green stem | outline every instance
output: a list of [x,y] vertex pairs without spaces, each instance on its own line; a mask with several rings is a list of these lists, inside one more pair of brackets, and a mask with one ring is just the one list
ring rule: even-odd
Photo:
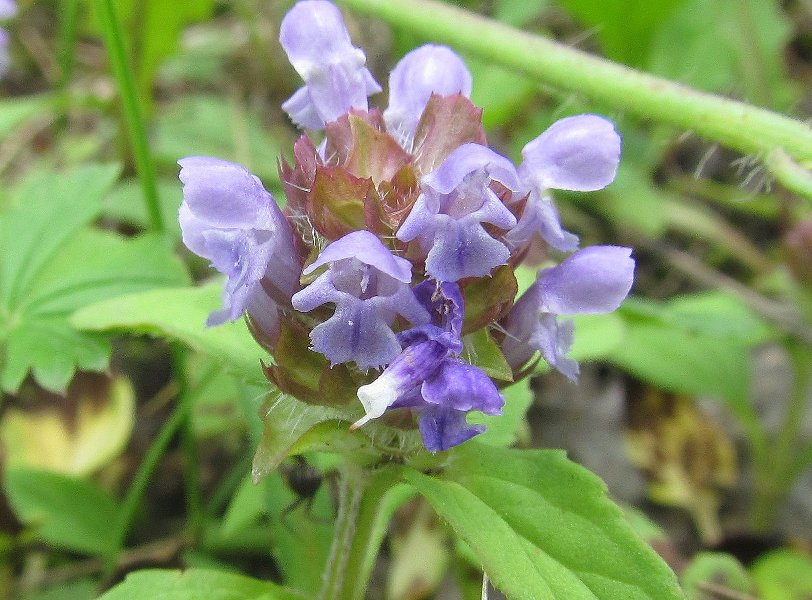
[[73,71],[75,53],[74,49],[76,38],[79,9],[80,4],[79,0],[65,0],[60,4],[58,61],[60,66],[59,84],[58,86],[64,94],[71,79]]
[[775,455],[778,461],[777,465],[788,465],[794,460],[795,448],[808,402],[808,395],[812,373],[812,353],[807,345],[799,341],[792,341],[788,342],[787,347],[793,367],[794,378],[791,398],[784,417],[784,421],[775,443]]
[[743,153],[763,157],[778,148],[800,164],[812,158],[812,129],[801,122],[765,109],[707,93],[594,56],[548,39],[519,30],[453,6],[432,0],[339,0],[346,6],[356,11],[383,19],[395,27],[405,28],[437,41],[444,42],[488,60],[527,74],[538,81],[564,90],[581,94],[622,111],[689,130]]
[[99,14],[101,18],[105,44],[121,98],[124,118],[137,173],[140,179],[151,229],[158,232],[166,231],[160,208],[154,165],[147,138],[146,129],[134,82],[133,76],[126,54],[121,26],[115,11],[113,0],[96,0]]
[[203,531],[205,520],[205,515],[203,507],[203,496],[200,478],[200,467],[198,455],[198,449],[191,415],[196,395],[190,391],[186,370],[184,349],[175,342],[172,346],[172,360],[175,379],[180,387],[178,396],[183,409],[184,419],[181,426],[180,437],[184,460],[184,479],[187,520],[187,528],[193,538],[197,538]]
[[[802,422],[808,403],[810,380],[812,373],[812,351],[801,341],[789,341],[787,347],[794,369],[794,378],[793,387],[782,425],[771,449],[766,452],[763,460],[757,463],[757,483],[752,516],[752,525],[756,531],[767,531],[772,526],[778,509],[799,474],[797,445]],[[799,454],[802,458],[804,451]]]
[[338,600],[343,598],[340,593],[344,586],[345,579],[347,575],[346,568],[349,558],[353,539],[356,534],[356,525],[362,499],[367,482],[368,474],[359,466],[347,461],[339,471],[338,511],[336,519],[332,544],[323,575],[322,586],[319,596],[319,600]]
[[320,600],[360,600],[366,597],[366,588],[389,521],[395,509],[415,494],[413,489],[399,482],[401,470],[395,465],[374,470],[347,462],[340,470],[339,491],[339,506],[332,545],[323,577],[322,588],[319,596]]
[[345,566],[345,578],[341,597],[350,600],[360,600],[366,597],[367,585],[389,522],[395,510],[405,502],[416,495],[415,489],[400,483],[400,469],[390,468],[373,474],[362,500],[356,525],[356,534],[350,547],[349,557]]

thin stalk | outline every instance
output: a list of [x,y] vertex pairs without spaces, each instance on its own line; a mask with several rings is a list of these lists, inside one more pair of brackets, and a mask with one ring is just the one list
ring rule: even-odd
[[350,600],[340,594],[345,582],[347,562],[350,558],[352,543],[356,533],[356,525],[363,495],[367,482],[367,475],[361,467],[347,461],[339,471],[338,513],[336,519],[332,544],[325,569],[323,573],[322,587],[318,596],[319,600]]
[[112,0],[96,0],[98,12],[101,17],[105,45],[121,98],[123,113],[136,170],[142,187],[144,199],[151,229],[158,232],[164,232],[165,228],[159,202],[154,163],[148,142],[145,125],[134,82],[134,78],[126,54],[121,26]]
[[784,421],[774,444],[775,452],[774,466],[787,467],[793,462],[803,418],[809,404],[810,378],[812,374],[812,353],[807,345],[792,340],[786,345],[794,368],[794,377],[792,394],[784,417]]
[[[594,56],[548,39],[522,31],[453,6],[432,0],[339,0],[346,6],[358,12],[380,18],[393,26],[407,29],[436,41],[444,42],[488,60],[526,74],[540,82],[566,91],[578,93],[621,111],[688,130],[745,154],[763,158],[776,149],[782,149],[789,157],[802,164],[812,158],[812,129],[800,121],[752,105],[707,93]],[[780,179],[783,172],[772,173]]]
[[58,86],[64,94],[73,74],[76,38],[80,0],[64,0],[60,5],[58,45],[58,61],[60,68],[59,82]]
[[[181,401],[164,424],[145,455],[123,500],[115,533],[118,547],[123,547],[139,506],[143,498],[150,480],[171,442],[180,429],[187,418],[189,409],[191,405],[191,401]],[[186,395],[194,396],[196,391],[205,387],[217,374],[216,369],[211,369],[202,379],[195,390]]]
[[794,378],[793,387],[782,425],[774,442],[761,461],[756,462],[757,484],[751,519],[755,531],[767,531],[772,525],[776,516],[776,511],[790,490],[800,472],[798,468],[799,457],[803,459],[804,449],[799,454],[796,448],[804,414],[808,407],[808,402],[812,372],[812,354],[807,346],[799,341],[790,341],[787,346],[794,369]]
[[[179,397],[183,410],[184,419],[181,425],[180,435],[181,447],[183,453],[184,481],[188,530],[194,539],[203,533],[205,518],[202,488],[200,478],[200,468],[197,445],[191,415],[196,395],[190,391],[186,370],[185,360],[183,348],[177,344],[172,345],[172,359],[175,378],[179,387]],[[209,373],[214,373],[213,368]]]
[[362,500],[356,524],[356,532],[349,550],[349,556],[345,566],[344,584],[339,597],[349,600],[361,600],[366,597],[367,586],[388,524],[394,511],[405,502],[416,495],[416,490],[400,482],[400,469],[393,467],[379,470],[371,475]]

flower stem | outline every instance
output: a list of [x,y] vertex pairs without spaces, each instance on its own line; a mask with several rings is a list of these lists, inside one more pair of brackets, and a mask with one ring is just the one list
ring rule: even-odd
[[101,18],[105,44],[121,98],[123,114],[135,165],[142,188],[150,226],[154,231],[165,232],[165,226],[160,208],[154,165],[147,138],[145,125],[132,73],[125,50],[121,25],[116,13],[112,0],[97,0],[98,12]]
[[401,483],[401,469],[393,465],[373,470],[348,462],[340,469],[339,492],[339,506],[333,541],[323,577],[322,589],[319,596],[320,600],[360,600],[366,596],[366,588],[389,521],[396,508],[415,494],[413,489]]
[[[566,91],[575,92],[628,113],[688,130],[741,152],[763,158],[778,148],[797,163],[812,160],[812,129],[801,122],[768,110],[704,92],[597,57],[545,38],[531,34],[435,0],[340,0],[345,6],[362,13],[380,18],[397,27],[402,27],[526,74],[539,81]],[[772,172],[780,180],[784,171]]]
[[334,536],[323,577],[322,586],[319,596],[319,600],[332,600],[341,598],[340,591],[344,586],[346,575],[346,566],[349,558],[353,539],[356,533],[356,526],[362,498],[367,481],[367,476],[361,468],[357,465],[347,462],[340,471],[338,499],[339,503]]

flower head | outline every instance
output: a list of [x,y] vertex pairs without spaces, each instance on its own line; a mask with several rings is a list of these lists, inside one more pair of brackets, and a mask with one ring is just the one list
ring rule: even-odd
[[359,369],[378,368],[391,362],[400,353],[401,347],[392,328],[396,316],[400,315],[415,325],[428,322],[428,313],[415,297],[408,284],[411,280],[411,265],[407,260],[393,255],[374,234],[367,231],[354,231],[328,245],[314,262],[303,271],[306,275],[327,264],[328,269],[309,285],[292,297],[293,308],[303,312],[309,312],[326,303],[332,303],[336,306],[333,316],[313,328],[310,335],[314,349],[328,358],[332,364],[355,362]]
[[[513,369],[514,380],[527,374],[530,361],[539,353],[555,368],[574,380],[579,365],[567,355],[573,340],[573,324],[561,315],[614,311],[630,289],[634,265],[628,248],[599,246],[583,249],[538,274],[536,282],[517,300],[515,270],[532,239],[541,238],[558,251],[576,251],[579,239],[562,228],[549,190],[596,191],[611,182],[617,168],[621,142],[611,123],[593,114],[562,119],[525,146],[520,167],[488,148],[480,110],[470,101],[471,75],[460,58],[445,46],[427,45],[408,53],[391,71],[389,107],[384,111],[368,107],[368,97],[380,89],[367,68],[364,53],[353,45],[339,10],[326,0],[301,0],[283,18],[279,41],[305,84],[283,106],[295,123],[306,129],[323,130],[316,140],[304,132],[294,145],[291,164],[280,159],[279,173],[288,199],[283,212],[255,177],[240,165],[212,158],[192,157],[180,160],[184,197],[179,216],[185,244],[227,276],[222,309],[211,314],[210,325],[247,315],[250,332],[274,358],[263,370],[279,391],[306,403],[332,406],[335,418],[356,418],[356,412],[340,412],[360,401],[365,414],[352,425],[353,430],[394,410],[399,424],[386,435],[403,436],[404,418],[412,415],[429,452],[444,451],[483,432],[486,426],[467,423],[470,411],[500,415],[505,400],[497,387],[511,378],[504,364]],[[371,430],[390,426],[388,418]]]
[[290,298],[298,286],[300,263],[292,232],[274,199],[263,187],[260,180],[239,164],[213,158],[197,156],[180,159],[180,178],[184,185],[179,217],[184,242],[189,249],[203,258],[209,259],[214,267],[228,278],[223,294],[223,308],[209,315],[208,325],[215,325],[238,318],[247,310],[255,315],[257,321],[275,331],[277,327],[275,309],[277,304],[289,304]]
[[339,10],[332,3],[322,0],[304,0],[293,6],[283,19],[280,30],[280,42],[290,61],[306,84],[281,106],[296,124],[308,129],[323,129],[327,123],[334,121],[352,109],[368,110],[367,97],[382,90],[364,64],[366,60],[363,51],[353,46]]
[[505,244],[491,236],[484,228],[483,222],[507,231],[516,225],[516,219],[490,187],[491,181],[497,181],[510,189],[518,189],[519,185],[515,169],[508,160],[484,146],[468,143],[455,149],[437,169],[423,178],[421,182],[422,193],[397,232],[396,237],[403,241],[415,240],[426,257],[425,268],[428,275],[439,281],[457,281],[463,278],[488,275],[494,267],[507,262],[510,252]]

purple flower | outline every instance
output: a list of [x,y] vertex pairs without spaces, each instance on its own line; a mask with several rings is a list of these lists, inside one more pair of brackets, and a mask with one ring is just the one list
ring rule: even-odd
[[480,369],[459,359],[458,355],[462,348],[460,334],[464,311],[462,297],[458,284],[428,280],[415,287],[415,294],[431,313],[432,322],[403,332],[398,336],[405,348],[375,381],[358,389],[358,396],[367,414],[352,425],[354,429],[381,415],[389,408],[411,408],[418,412],[418,424],[426,448],[432,452],[442,451],[461,443],[486,430],[484,425],[469,425],[466,421],[467,411],[475,410],[490,414],[501,414],[504,399],[488,376]]
[[365,56],[362,50],[353,46],[339,10],[332,3],[321,0],[305,0],[294,5],[284,18],[280,30],[280,41],[291,63],[306,84],[296,92],[282,106],[296,124],[306,129],[323,129],[327,123],[334,121],[352,109],[368,110],[367,97],[382,90],[365,65]]
[[516,219],[488,185],[495,180],[512,190],[518,190],[520,186],[515,168],[510,161],[484,146],[468,143],[456,148],[436,170],[421,179],[422,192],[396,234],[401,241],[415,240],[426,257],[425,267],[427,274],[439,281],[454,282],[466,277],[487,276],[495,266],[507,263],[510,253],[504,243],[495,239],[484,229],[483,222],[507,231],[516,225]]
[[549,190],[593,191],[601,189],[613,181],[619,161],[621,141],[611,122],[596,115],[586,114],[561,119],[524,147],[522,153],[524,160],[518,172],[525,189],[530,193],[526,206],[516,227],[505,236],[506,241],[511,248],[515,248],[529,241],[535,233],[539,233],[548,244],[562,251],[572,251],[578,248],[578,237],[563,230]]
[[277,305],[289,305],[290,298],[297,288],[301,267],[292,231],[273,197],[263,187],[259,179],[240,165],[216,158],[192,156],[180,160],[180,179],[183,184],[183,202],[178,213],[184,242],[192,252],[211,261],[213,266],[228,277],[223,294],[223,309],[211,313],[207,325],[216,325],[239,318],[246,309],[253,319],[273,340],[278,334]]
[[432,94],[445,96],[457,94],[470,97],[472,82],[470,73],[460,57],[448,47],[433,45],[424,45],[406,54],[390,73],[389,84],[389,105],[383,114],[388,130],[407,151],[411,149],[416,128],[423,112]]
[[354,361],[360,369],[378,368],[392,362],[402,350],[392,327],[397,314],[414,324],[423,324],[429,321],[428,312],[417,300],[408,285],[411,280],[411,264],[405,259],[393,255],[373,233],[366,231],[354,231],[328,245],[314,262],[303,271],[304,276],[327,264],[329,268],[309,285],[293,296],[292,303],[296,311],[309,312],[326,303],[332,303],[336,306],[333,316],[313,329],[310,335],[313,348],[328,358],[332,365]]
[[512,368],[521,368],[538,350],[550,365],[574,381],[578,374],[578,363],[565,355],[572,344],[573,326],[571,321],[558,322],[557,315],[608,313],[616,309],[627,295],[632,285],[634,266],[630,248],[611,246],[591,246],[576,252],[557,266],[539,272],[536,282],[519,298],[501,325],[507,333],[501,349]]

